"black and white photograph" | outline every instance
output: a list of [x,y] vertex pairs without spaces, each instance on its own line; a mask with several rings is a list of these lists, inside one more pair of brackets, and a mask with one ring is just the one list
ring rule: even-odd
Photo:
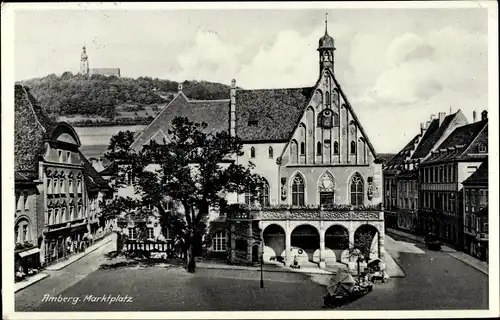
[[42,3],[2,4],[2,163],[3,313],[5,319],[242,318],[345,318],[498,317],[498,211],[498,3],[491,1],[372,2]]

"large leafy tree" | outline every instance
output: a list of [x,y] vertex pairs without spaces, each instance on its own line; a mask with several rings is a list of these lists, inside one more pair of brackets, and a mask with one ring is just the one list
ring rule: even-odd
[[[157,209],[161,217],[160,221],[164,229],[176,223],[178,228],[183,226],[186,245],[186,267],[189,272],[195,272],[194,250],[201,238],[210,209],[224,211],[227,207],[226,194],[231,193],[240,193],[249,192],[256,196],[262,181],[259,175],[252,173],[253,165],[244,166],[235,162],[235,156],[242,156],[242,141],[236,137],[231,137],[228,132],[208,132],[206,123],[193,123],[188,118],[177,117],[172,122],[168,140],[159,145],[153,141],[138,152],[130,149],[134,134],[127,132],[121,132],[112,137],[106,157],[117,164],[116,188],[125,182],[126,178],[132,176],[134,189],[140,200],[134,204],[139,207],[153,206]],[[177,221],[166,207],[168,201],[175,201],[182,210],[183,221]],[[130,205],[134,201],[124,201],[117,198],[123,204]]]

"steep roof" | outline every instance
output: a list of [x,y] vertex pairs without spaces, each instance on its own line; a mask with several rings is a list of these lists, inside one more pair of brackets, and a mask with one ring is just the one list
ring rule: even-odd
[[44,141],[55,127],[56,123],[52,121],[48,117],[26,87],[19,85],[15,85],[15,124],[14,163],[16,172],[29,179],[33,179],[37,177],[38,173],[38,160],[44,151]]
[[380,160],[385,164],[389,162],[393,158],[398,154],[390,153],[378,153],[377,155]]
[[302,88],[274,89],[248,90],[236,90],[236,135],[244,141],[276,141],[287,142],[290,138],[304,111],[312,95],[314,87],[306,87]]
[[205,130],[208,132],[217,132],[229,130],[229,99],[219,100],[193,100],[189,99],[181,92],[172,100],[137,138],[130,147],[137,151],[141,149],[143,145],[149,142],[151,138],[155,137],[160,130],[167,134],[171,126],[172,120],[177,117],[186,117],[191,121],[197,123],[205,122],[208,126]]
[[[467,148],[480,133],[487,125],[488,123],[487,119],[459,127],[454,130],[443,143],[440,144],[436,150],[437,151],[444,149],[446,149],[447,151],[433,153],[424,163],[434,162],[438,161],[451,160],[458,159],[464,152]],[[453,150],[448,150],[448,148]]]
[[474,173],[470,176],[464,181],[463,182],[464,185],[488,185],[488,160],[485,160]]
[[411,139],[409,143],[388,161],[385,165],[388,166],[392,166],[400,164],[402,164],[404,161],[408,156],[408,152],[411,152],[413,149],[417,140],[419,139],[421,135],[417,134],[414,138]]

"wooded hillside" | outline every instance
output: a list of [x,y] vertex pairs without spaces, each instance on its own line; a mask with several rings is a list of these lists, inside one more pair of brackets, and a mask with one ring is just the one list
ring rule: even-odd
[[[178,82],[168,80],[154,79],[147,77],[140,77],[136,79],[111,76],[94,75],[87,77],[80,74],[73,75],[70,71],[59,76],[52,74],[42,78],[38,78],[19,82],[21,84],[26,85],[45,111],[50,115],[57,116],[65,116],[78,115],[96,117],[104,117],[112,119],[119,115],[120,111],[125,111],[133,106],[141,107],[148,106],[156,106],[168,103],[174,96],[178,89]],[[229,86],[218,83],[191,81],[183,81],[183,93],[191,99],[222,99],[229,98]]]

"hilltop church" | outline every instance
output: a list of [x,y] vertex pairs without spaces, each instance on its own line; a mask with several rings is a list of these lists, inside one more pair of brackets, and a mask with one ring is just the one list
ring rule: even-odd
[[349,254],[349,248],[361,241],[361,234],[370,235],[369,251],[365,255],[367,259],[384,258],[384,215],[382,209],[382,169],[375,150],[335,76],[335,50],[334,39],[329,35],[325,20],[325,35],[319,39],[319,75],[316,83],[312,87],[250,90],[238,89],[233,79],[228,100],[194,100],[185,96],[180,85],[178,93],[170,103],[132,144],[132,149],[139,150],[153,141],[159,144],[168,139],[168,131],[172,120],[180,115],[194,122],[207,122],[209,131],[218,132],[225,130],[242,139],[244,154],[233,159],[244,166],[252,161],[256,166],[254,171],[266,179],[256,207],[248,194],[227,196],[231,203],[246,203],[250,208],[245,215],[226,217],[216,215],[210,218],[219,221],[220,228],[212,231],[213,251],[227,253],[230,262],[258,262],[262,255],[265,261],[284,261],[289,265],[296,256],[301,263],[315,263],[321,267],[342,263],[352,266],[353,261]]
[[82,51],[80,61],[80,74],[90,76],[96,74],[102,75],[105,76],[114,76],[119,77],[121,76],[120,72],[120,68],[89,68],[89,61],[88,56],[86,52],[86,48],[85,45],[82,49]]

